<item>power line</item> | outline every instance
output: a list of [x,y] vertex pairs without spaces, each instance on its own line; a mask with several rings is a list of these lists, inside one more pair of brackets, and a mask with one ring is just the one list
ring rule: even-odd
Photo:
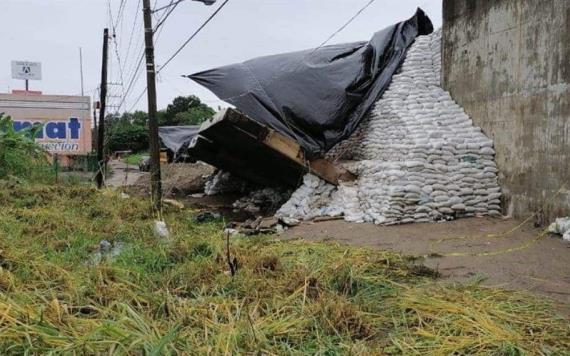
[[128,1],[129,0],[121,0],[119,7],[117,18],[116,22],[113,24],[113,28],[114,32],[117,26],[118,26],[122,19],[123,13],[124,15],[124,10]]
[[377,0],[371,0],[363,7],[352,17],[342,26],[330,36],[322,43],[316,48],[313,51],[313,52],[319,49],[325,45],[339,33],[343,30],[350,24],[373,3]]
[[159,11],[163,10],[172,6],[176,6],[180,3],[186,0],[181,0],[175,1],[177,2],[173,4],[174,0],[172,0],[169,4],[156,9],[152,10],[152,13],[155,13]]
[[131,112],[138,104],[144,95],[147,91],[147,90],[146,86],[144,89],[137,98],[134,103],[131,107],[127,112]]
[[230,0],[225,0],[220,6],[191,36],[183,43],[181,47],[172,54],[169,58],[161,67],[158,71],[159,72],[163,70],[182,50],[186,47],[191,40],[195,38],[208,23],[223,9]]
[[[168,59],[160,68],[157,72],[157,74],[161,72],[202,30],[226,5],[230,0],[225,0],[211,16],[188,38]],[[327,44],[331,40],[335,37],[347,27],[377,0],[370,0],[354,15],[350,19],[318,46],[312,52],[316,51]],[[136,106],[146,92],[146,87],[140,94],[131,108],[131,110]],[[158,11],[171,6],[176,7],[176,5],[185,0],[180,0],[176,2],[155,10]],[[156,28],[157,29],[164,21],[160,21]],[[167,18],[172,11],[171,11],[165,16],[164,20]]]
[[130,92],[133,85],[138,79],[139,78],[141,73],[139,70],[143,62],[144,58],[144,50],[142,54],[140,57],[140,59],[132,77],[131,78],[129,83],[125,92],[125,96],[123,97],[119,106],[119,108],[122,107],[125,102],[127,97]]
[[180,0],[174,4],[173,5],[174,0],[171,0],[171,2],[169,6],[172,6],[166,13],[163,17],[164,18],[160,19],[156,26],[155,25],[154,32],[155,32],[161,27],[168,18],[172,12],[176,9],[177,5],[184,0]]
[[135,30],[138,18],[139,18],[138,15],[140,9],[141,3],[141,1],[137,1],[137,10],[136,8],[133,24],[131,30],[130,36],[128,44],[125,58],[129,58],[130,51],[134,34],[135,32],[139,33],[141,32],[135,31]]
[[[133,86],[139,79],[142,72],[138,72],[143,62],[144,56],[144,49],[141,49],[142,53],[141,52],[141,57],[137,65],[134,70],[129,72],[132,73],[131,79],[129,80],[129,84],[126,90],[119,106],[119,111],[121,107],[122,107],[134,86]],[[154,31],[158,31],[156,34],[155,46],[157,44],[161,33],[162,33],[163,27],[157,28],[163,24],[168,17],[176,7],[177,4],[174,4],[167,13],[166,13],[159,19],[159,23]],[[144,93],[144,90],[142,95],[141,94],[136,101],[138,104],[138,102]],[[171,0],[171,4],[173,4],[175,0]],[[156,7],[156,1],[155,4]]]

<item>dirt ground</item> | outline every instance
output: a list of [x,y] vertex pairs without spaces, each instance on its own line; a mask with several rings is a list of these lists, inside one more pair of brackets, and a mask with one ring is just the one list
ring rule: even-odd
[[106,177],[105,182],[106,186],[115,187],[130,186],[136,183],[140,178],[148,175],[149,173],[141,172],[137,166],[133,165],[129,165],[120,160],[112,160],[108,162],[108,169],[110,170],[110,174]]
[[526,290],[549,297],[562,303],[565,312],[570,312],[570,244],[564,242],[559,238],[542,234],[542,230],[535,228],[532,222],[523,224],[519,221],[488,218],[473,218],[441,223],[421,224],[381,227],[370,224],[360,224],[348,223],[340,220],[315,223],[306,223],[285,232],[282,236],[289,239],[298,238],[309,240],[330,240],[345,244],[370,247],[399,252],[403,254],[424,257],[424,265],[437,269],[445,280],[463,282],[483,278],[485,285],[514,289]]
[[[203,192],[207,176],[211,175],[215,169],[211,166],[199,162],[194,164],[169,164],[161,166],[162,182],[163,193],[166,198],[183,198],[190,194]],[[148,195],[150,192],[150,175],[147,173],[142,173],[132,184],[131,188],[133,192],[143,195]]]

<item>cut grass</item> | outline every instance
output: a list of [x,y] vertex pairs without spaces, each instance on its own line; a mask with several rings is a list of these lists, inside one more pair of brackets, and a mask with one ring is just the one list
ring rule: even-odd
[[[484,288],[476,285],[437,285],[431,271],[417,267],[411,260],[396,254],[323,243],[296,241],[282,242],[269,237],[231,239],[231,256],[237,258],[238,270],[234,278],[229,274],[221,223],[195,224],[193,211],[170,208],[163,213],[172,233],[170,241],[159,240],[152,234],[153,218],[148,202],[137,198],[122,199],[112,191],[98,192],[85,186],[0,186],[0,354],[74,353],[79,354],[234,354],[238,353],[273,354],[505,354],[563,354],[570,349],[570,327],[567,321],[556,317],[549,303],[523,293]],[[94,259],[102,239],[123,247],[117,256]]]

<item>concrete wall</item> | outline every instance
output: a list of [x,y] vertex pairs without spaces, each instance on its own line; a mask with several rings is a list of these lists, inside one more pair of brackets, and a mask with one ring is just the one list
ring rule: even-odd
[[501,169],[500,182],[505,189],[505,211],[521,218],[532,212],[543,211],[546,222],[556,216],[570,215],[570,0],[443,0],[443,85],[487,135],[494,139],[498,165]]

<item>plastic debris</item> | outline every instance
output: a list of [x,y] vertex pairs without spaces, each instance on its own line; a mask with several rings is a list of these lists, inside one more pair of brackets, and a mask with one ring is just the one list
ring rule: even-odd
[[549,232],[555,234],[562,235],[563,240],[567,242],[570,242],[570,217],[562,217],[564,218],[559,218],[555,220],[555,222],[550,225],[548,229]]
[[159,220],[155,221],[154,232],[157,237],[162,238],[168,238],[170,237],[170,233],[165,222],[163,221],[157,221]]

